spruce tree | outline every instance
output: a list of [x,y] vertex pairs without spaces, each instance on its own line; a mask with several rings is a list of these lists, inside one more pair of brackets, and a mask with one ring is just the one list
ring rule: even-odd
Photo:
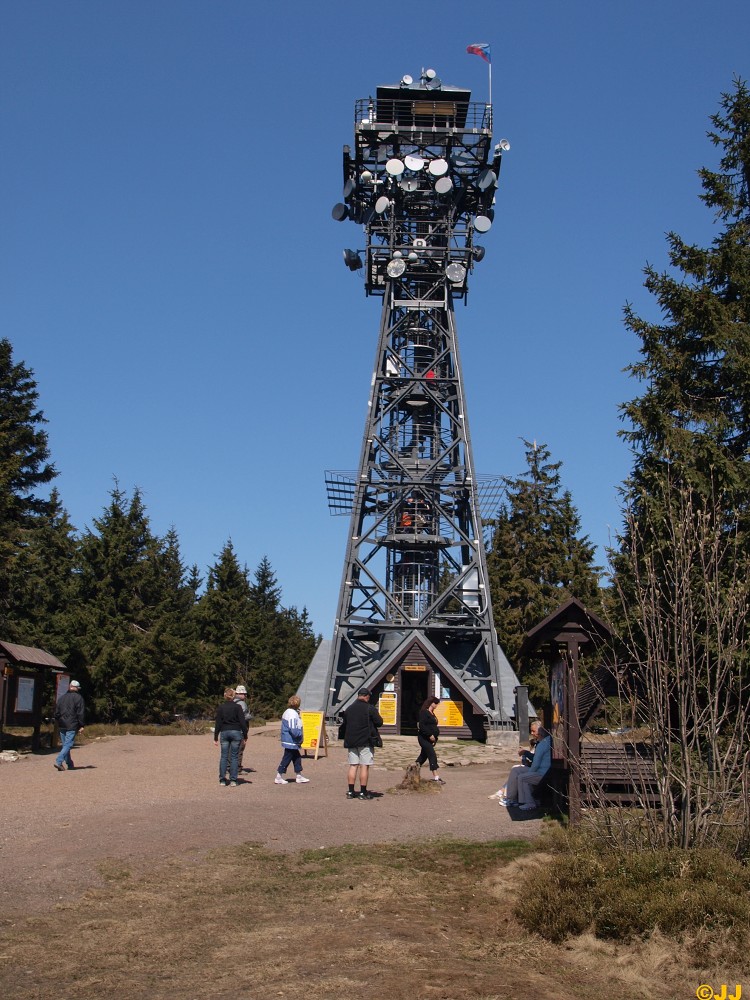
[[0,342],[0,635],[6,635],[10,627],[11,597],[9,590],[14,561],[28,544],[40,517],[51,517],[56,509],[43,488],[58,475],[50,460],[44,413],[37,407],[38,393],[32,372],[21,363],[14,362],[11,343],[4,338]]
[[197,625],[192,614],[195,602],[194,592],[186,578],[186,570],[181,557],[178,537],[175,529],[171,528],[164,539],[160,540],[152,557],[155,573],[153,596],[152,621],[143,638],[143,661],[150,665],[149,683],[151,703],[150,714],[156,721],[170,721],[177,714],[193,715],[203,707],[205,700],[203,663],[199,653]]
[[255,571],[250,591],[248,633],[252,654],[252,682],[250,691],[252,701],[263,712],[277,713],[285,707],[283,702],[293,693],[293,689],[287,691],[284,683],[286,647],[290,631],[283,621],[280,604],[281,590],[268,558],[264,556]]
[[[672,232],[667,235],[670,272],[645,267],[645,287],[655,296],[663,321],[650,323],[626,307],[625,324],[641,341],[641,358],[629,371],[644,387],[643,393],[621,408],[628,427],[621,432],[633,450],[633,471],[624,488],[625,520],[621,548],[614,559],[620,633],[630,646],[627,656],[641,685],[639,706],[652,729],[654,743],[669,760],[679,745],[684,765],[707,786],[718,771],[715,754],[703,760],[693,750],[717,740],[720,747],[747,746],[748,659],[741,602],[747,602],[747,578],[750,559],[750,93],[744,81],[736,79],[732,91],[723,95],[707,136],[720,153],[718,170],[701,169],[702,202],[715,213],[717,234],[708,248],[692,245]],[[740,788],[747,784],[746,757],[739,771],[727,768]],[[648,686],[661,693],[661,721],[649,713],[655,703]],[[717,707],[730,712],[703,723]],[[685,820],[694,811],[682,806]],[[705,812],[718,817],[714,805]]]
[[71,668],[77,664],[78,639],[72,613],[78,601],[76,568],[77,560],[77,538],[56,489],[52,489],[49,501],[49,511],[36,516],[33,530],[26,531],[27,541],[18,551],[11,565],[8,580],[10,605],[4,638],[24,644],[45,648],[57,655]]
[[182,582],[183,572],[174,534],[164,542],[153,535],[140,492],[136,488],[130,501],[116,483],[110,495],[111,501],[101,517],[94,520],[94,531],[87,531],[80,543],[80,624],[96,715],[108,721],[164,721],[172,717],[186,699],[184,672],[190,657],[188,638],[177,624],[188,615],[193,598]]
[[647,265],[645,287],[654,295],[663,316],[662,322],[651,322],[637,316],[629,305],[625,311],[625,325],[641,340],[641,359],[628,370],[645,388],[644,393],[621,408],[628,427],[621,432],[632,448],[635,466],[625,491],[629,508],[637,514],[644,504],[660,503],[668,480],[671,489],[684,488],[706,497],[716,494],[726,508],[739,514],[741,532],[747,536],[750,489],[750,94],[744,81],[735,80],[733,92],[722,95],[720,110],[711,119],[710,141],[721,151],[719,170],[701,169],[702,201],[714,211],[721,229],[708,249],[689,244],[672,231],[667,237],[670,272],[661,272]]
[[241,566],[232,543],[229,539],[222,549],[214,565],[209,568],[205,590],[194,610],[201,650],[201,656],[205,666],[204,689],[207,698],[213,701],[220,699],[223,687],[243,681],[246,685],[251,668],[251,655],[249,646],[250,588],[247,568]]
[[538,663],[518,663],[518,654],[526,632],[567,599],[574,596],[593,609],[598,606],[599,592],[598,581],[599,567],[594,565],[594,547],[581,532],[580,520],[569,491],[563,490],[560,475],[561,462],[551,462],[548,447],[525,441],[527,468],[518,478],[504,477],[506,497],[495,520],[488,560],[488,566],[494,618],[500,644],[518,671],[520,679],[528,684],[532,698],[540,699],[548,696],[546,669]]

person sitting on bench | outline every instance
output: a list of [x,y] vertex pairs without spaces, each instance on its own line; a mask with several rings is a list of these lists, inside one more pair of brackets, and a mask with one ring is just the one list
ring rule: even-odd
[[491,797],[498,798],[501,806],[512,807],[518,806],[526,812],[537,808],[533,793],[533,787],[539,784],[551,766],[551,736],[537,720],[531,724],[531,736],[537,741],[533,755],[527,750],[520,751],[522,763],[511,768],[505,787]]

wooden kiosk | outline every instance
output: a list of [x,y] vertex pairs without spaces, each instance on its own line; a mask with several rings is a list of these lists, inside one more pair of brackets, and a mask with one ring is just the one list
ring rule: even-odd
[[579,823],[581,815],[581,760],[582,705],[579,696],[579,662],[582,651],[613,644],[614,634],[605,623],[575,598],[571,598],[528,632],[520,650],[520,656],[542,655],[548,664],[550,692],[549,709],[545,719],[552,738],[552,786],[567,802],[571,825]]
[[67,667],[57,657],[41,649],[0,641],[0,750],[3,749],[3,730],[9,726],[33,727],[32,749],[35,753],[40,749],[44,682],[46,674],[50,672],[57,677],[67,676]]

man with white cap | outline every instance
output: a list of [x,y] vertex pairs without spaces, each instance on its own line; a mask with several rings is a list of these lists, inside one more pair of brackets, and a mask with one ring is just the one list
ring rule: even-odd
[[[251,720],[252,716],[247,703],[247,690],[245,686],[241,684],[236,686],[235,691],[235,696],[234,701],[239,704],[244,714],[247,724]],[[246,737],[240,745],[238,765],[238,770],[243,772],[243,758],[246,746],[247,740]]]
[[80,692],[80,683],[76,680],[72,680],[66,693],[58,700],[55,711],[55,719],[59,729],[62,747],[54,763],[54,767],[59,771],[63,771],[66,763],[69,770],[75,767],[70,755],[77,733],[83,730],[85,702]]

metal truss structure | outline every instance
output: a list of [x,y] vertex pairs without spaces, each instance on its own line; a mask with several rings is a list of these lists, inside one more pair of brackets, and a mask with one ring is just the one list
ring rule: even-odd
[[334,219],[351,219],[365,228],[366,248],[343,251],[350,270],[363,268],[366,292],[383,298],[379,336],[358,472],[326,474],[330,511],[350,515],[350,527],[326,688],[326,713],[332,717],[352,701],[363,684],[373,689],[416,649],[431,672],[470,706],[469,730],[510,724],[502,699],[501,671],[515,678],[497,642],[491,613],[482,518],[498,511],[500,481],[479,479],[474,469],[453,304],[467,296],[468,275],[485,254],[475,237],[491,229],[495,189],[505,142],[491,148],[492,106],[470,102],[470,91],[444,86],[429,69],[416,84],[407,76],[400,84],[378,88],[376,98],[356,102],[354,148],[344,147],[344,201],[333,208]]

